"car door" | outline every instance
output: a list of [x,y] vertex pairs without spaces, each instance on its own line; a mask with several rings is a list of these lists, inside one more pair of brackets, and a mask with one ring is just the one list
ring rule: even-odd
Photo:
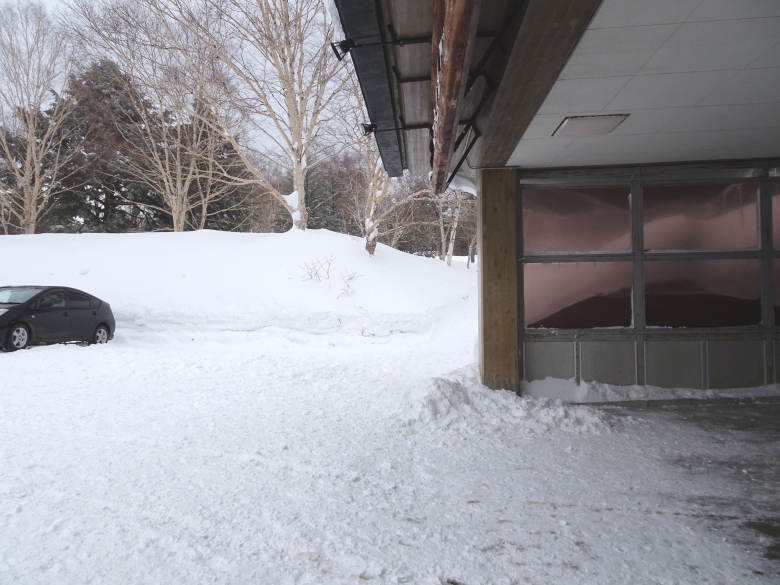
[[71,318],[72,338],[73,340],[87,341],[91,340],[93,334],[98,324],[98,313],[97,309],[93,307],[90,299],[87,295],[73,291],[68,291],[69,303],[69,309]]
[[71,335],[71,318],[67,303],[67,298],[65,290],[55,290],[48,292],[41,296],[36,303],[37,310],[33,316],[35,322],[36,336],[39,341],[63,341],[69,339]]

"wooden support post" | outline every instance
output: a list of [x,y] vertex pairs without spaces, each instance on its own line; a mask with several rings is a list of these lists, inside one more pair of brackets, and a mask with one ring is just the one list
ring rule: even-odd
[[520,390],[520,360],[518,294],[518,172],[512,169],[491,169],[478,171],[478,253],[479,287],[479,367],[483,384],[494,389]]

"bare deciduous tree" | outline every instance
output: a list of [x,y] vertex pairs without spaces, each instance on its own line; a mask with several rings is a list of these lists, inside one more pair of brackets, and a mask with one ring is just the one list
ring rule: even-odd
[[362,135],[358,133],[361,120],[369,119],[356,77],[353,73],[349,81],[349,85],[352,108],[349,115],[345,117],[346,128],[341,131],[348,142],[347,146],[355,153],[360,164],[354,169],[350,187],[352,204],[350,209],[354,224],[358,226],[366,240],[366,250],[373,255],[381,235],[392,245],[402,237],[407,227],[415,222],[414,215],[414,204],[429,197],[430,191],[426,185],[410,193],[406,188],[409,184],[400,185],[398,181],[393,181],[386,173],[376,141],[372,135]]
[[[249,139],[242,144],[230,132],[226,132],[243,161],[262,189],[277,199],[292,216],[294,225],[300,229],[306,229],[308,218],[306,206],[306,175],[309,167],[308,156],[315,140],[325,140],[323,129],[338,113],[345,81],[345,63],[337,61],[330,48],[334,29],[328,18],[324,0],[258,0],[251,2],[243,0],[138,0],[140,4],[153,14],[166,26],[179,26],[195,36],[223,68],[222,85],[247,124]],[[287,195],[278,191],[255,162],[262,158],[267,159],[269,149],[283,153],[277,161],[292,177],[293,193]],[[185,57],[189,54],[188,48],[171,35],[171,41]],[[196,76],[204,75],[203,69],[192,62],[190,73]]]
[[2,226],[5,233],[14,228],[28,234],[35,233],[38,222],[45,212],[50,201],[61,190],[60,183],[69,172],[69,165],[80,152],[72,142],[72,131],[65,123],[73,107],[73,102],[60,94],[71,68],[70,47],[61,29],[54,23],[41,3],[23,0],[0,4],[0,170],[3,180],[0,190],[0,212]]
[[[109,58],[119,65],[116,71],[117,81],[132,84],[127,92],[128,104],[118,104],[121,118],[115,121],[127,151],[123,162],[126,168],[161,197],[163,207],[155,208],[171,215],[174,231],[183,231],[189,215],[194,214],[198,220],[190,227],[203,228],[209,213],[209,205],[223,198],[248,180],[230,173],[230,160],[224,160],[225,130],[223,124],[230,116],[223,110],[219,115],[212,109],[224,106],[224,93],[209,83],[205,76],[191,74],[193,65],[205,69],[211,68],[210,57],[187,27],[165,25],[136,2],[122,1],[95,2],[88,0],[74,0],[69,19],[70,28],[95,57]],[[189,48],[186,57],[177,49],[172,48],[172,35],[177,44]]]

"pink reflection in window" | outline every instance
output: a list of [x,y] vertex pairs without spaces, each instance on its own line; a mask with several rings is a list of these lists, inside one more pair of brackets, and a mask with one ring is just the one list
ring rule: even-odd
[[524,251],[528,253],[541,252],[578,252],[628,250],[631,246],[630,229],[630,187],[575,188],[526,188],[522,189]]
[[548,328],[575,329],[601,327],[630,327],[632,323],[631,294],[633,279],[633,266],[631,262],[593,262],[585,263],[524,264],[525,302],[525,315],[528,328]]
[[682,260],[678,261],[645,261],[645,290],[646,322],[648,326],[667,327],[719,327],[755,325],[761,323],[760,278],[760,262],[756,260]]
[[652,250],[701,249],[733,249],[758,247],[757,198],[759,183],[751,182],[721,185],[669,185],[644,187],[644,248]]

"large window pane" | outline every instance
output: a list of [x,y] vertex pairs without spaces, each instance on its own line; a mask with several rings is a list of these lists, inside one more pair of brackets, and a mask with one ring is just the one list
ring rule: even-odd
[[681,260],[677,261],[645,261],[645,289],[646,321],[648,326],[669,327],[719,327],[757,325],[761,320],[760,283],[760,264],[758,260]]
[[755,182],[722,185],[672,185],[644,187],[644,248],[654,250],[697,249],[731,249],[756,247],[758,243],[757,198],[759,184]]
[[632,262],[524,264],[525,298],[525,313],[527,326],[531,328],[548,328],[577,329],[601,327],[630,327],[632,322],[631,291],[633,280]]
[[775,326],[780,326],[780,259],[773,259],[773,278],[774,286],[773,284],[774,302],[774,314]]
[[575,252],[629,250],[631,246],[630,229],[630,188],[626,186],[616,187],[578,188],[524,188],[522,192],[524,249],[525,253],[544,252]]
[[772,181],[770,184],[770,190],[772,202],[773,230],[773,249],[780,249],[780,181]]

